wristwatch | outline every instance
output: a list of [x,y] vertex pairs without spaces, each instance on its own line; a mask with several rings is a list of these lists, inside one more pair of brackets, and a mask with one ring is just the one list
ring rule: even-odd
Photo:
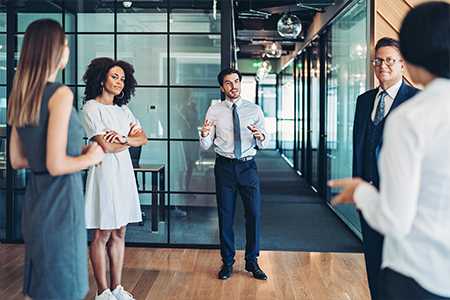
[[128,143],[128,136],[126,136],[126,140],[123,144],[123,145],[127,145]]

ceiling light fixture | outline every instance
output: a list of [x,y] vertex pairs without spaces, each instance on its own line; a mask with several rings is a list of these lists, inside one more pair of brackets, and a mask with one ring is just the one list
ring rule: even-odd
[[295,39],[300,34],[302,29],[302,25],[300,20],[296,15],[292,14],[288,13],[290,14],[286,14],[279,19],[277,23],[277,30],[281,37],[286,38],[290,38]]
[[272,42],[271,44],[267,44],[265,48],[265,53],[266,57],[271,58],[280,58],[282,54],[282,46],[277,42]]

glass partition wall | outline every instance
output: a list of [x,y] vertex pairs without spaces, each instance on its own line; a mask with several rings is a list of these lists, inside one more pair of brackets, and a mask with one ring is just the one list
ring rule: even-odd
[[6,8],[0,3],[1,12],[0,13],[0,239],[6,239],[7,213],[7,201],[6,180],[7,176],[6,171],[6,157],[7,139],[6,116],[7,92],[7,77],[6,68],[7,64],[6,60],[7,46],[7,15],[2,11]]
[[[131,7],[125,7],[122,1],[8,1],[6,5],[14,28],[6,28],[6,13],[0,12],[0,125],[3,129],[0,133],[0,157],[3,162],[0,177],[1,196],[0,201],[0,239],[21,240],[21,206],[29,172],[24,170],[11,172],[12,176],[7,182],[6,161],[6,95],[12,81],[7,83],[6,59],[12,59],[15,65],[20,55],[20,48],[25,29],[32,21],[42,18],[52,18],[61,23],[65,30],[71,51],[69,63],[57,79],[70,87],[75,95],[75,104],[80,114],[83,106],[84,84],[81,79],[91,59],[105,57],[129,62],[134,66],[136,79],[138,83],[135,94],[128,106],[141,124],[148,138],[148,144],[139,149],[134,157],[139,164],[165,167],[157,174],[151,171],[137,173],[136,180],[140,193],[141,208],[146,217],[145,223],[128,225],[126,242],[138,244],[167,244],[217,246],[219,242],[213,171],[214,155],[212,150],[204,151],[199,148],[198,137],[208,107],[222,98],[216,77],[221,68],[221,25],[220,2],[216,12],[211,1],[198,0],[186,1],[161,0],[157,1],[133,1]],[[164,211],[158,206],[159,220],[156,227],[152,225],[152,207],[155,193],[159,200],[164,199]],[[6,237],[6,211],[8,206],[12,216],[13,232],[10,237]],[[13,47],[14,58],[7,58],[6,51],[7,47]],[[6,45],[7,35],[12,35],[16,45]],[[5,195],[11,190],[11,200]],[[154,184],[155,178],[164,180]],[[13,70],[9,71],[13,78]]]
[[[348,177],[352,175],[352,164],[353,122],[357,96],[366,91],[367,63],[367,0],[358,0],[353,2],[312,41],[291,61],[283,69],[278,75],[278,112],[277,116],[278,128],[277,132],[279,149],[298,172],[324,200],[328,202],[339,192],[326,187],[326,181],[330,179]],[[354,206],[331,207],[355,233],[360,236],[359,219]],[[294,164],[292,160],[292,152],[296,154]],[[292,68],[297,69],[293,73]]]

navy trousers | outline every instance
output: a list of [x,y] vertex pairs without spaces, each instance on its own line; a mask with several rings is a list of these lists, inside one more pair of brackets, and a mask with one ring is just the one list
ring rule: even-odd
[[364,257],[365,257],[366,269],[371,296],[372,300],[377,300],[381,299],[381,286],[380,282],[381,276],[382,250],[384,237],[370,226],[366,221],[361,211],[359,213],[363,239]]
[[244,207],[246,223],[246,235],[245,260],[249,262],[256,262],[259,255],[260,206],[260,199],[259,178],[257,174],[257,169],[256,162],[252,160],[245,162],[232,163],[230,160],[217,155],[216,159],[215,170],[216,193],[219,223],[221,250],[221,255],[223,263],[234,265],[235,260],[234,258],[235,254],[233,224],[237,192],[239,191]]
[[416,299],[450,299],[446,297],[441,296],[431,293],[420,286],[413,278],[407,277],[403,275],[388,268],[384,268],[381,273],[382,299],[398,300],[409,299],[407,300]]

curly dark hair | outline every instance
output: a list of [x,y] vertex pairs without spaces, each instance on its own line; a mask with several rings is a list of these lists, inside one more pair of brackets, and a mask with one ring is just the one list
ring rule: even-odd
[[83,76],[83,80],[86,85],[83,100],[83,104],[92,99],[93,99],[102,94],[103,87],[101,83],[105,81],[108,73],[110,69],[116,66],[122,68],[125,74],[125,82],[123,90],[124,96],[121,98],[114,97],[114,104],[119,106],[126,105],[130,100],[131,96],[134,96],[137,83],[133,75],[134,69],[132,65],[127,62],[120,60],[113,60],[109,58],[104,57],[100,58],[96,58],[92,60]]

